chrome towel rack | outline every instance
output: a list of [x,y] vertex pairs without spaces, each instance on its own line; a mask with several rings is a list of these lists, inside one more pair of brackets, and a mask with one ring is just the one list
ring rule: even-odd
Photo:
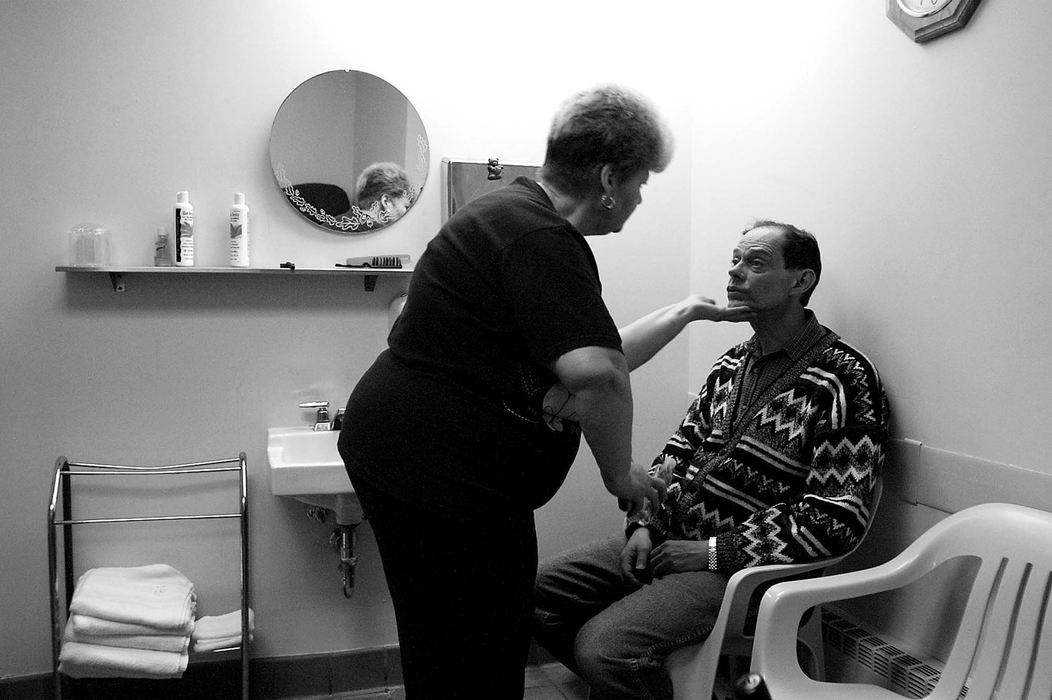
[[[249,699],[249,669],[248,642],[250,638],[249,617],[247,489],[247,465],[245,453],[241,452],[237,458],[158,466],[142,466],[71,462],[63,455],[56,460],[48,511],[48,540],[54,693],[56,700],[63,699],[62,675],[59,671],[59,657],[63,632],[74,590],[73,545],[73,526],[142,522],[206,520],[226,520],[235,519],[239,521],[241,626],[240,660],[241,694],[243,700]],[[227,512],[181,515],[152,515],[121,517],[73,518],[73,479],[107,477],[132,478],[194,474],[221,475],[237,474],[238,494],[237,508]],[[58,529],[62,528],[62,553],[64,596],[59,592]]]

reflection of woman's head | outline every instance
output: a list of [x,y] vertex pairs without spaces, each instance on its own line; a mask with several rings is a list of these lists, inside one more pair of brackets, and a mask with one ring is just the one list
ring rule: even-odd
[[610,165],[615,175],[622,179],[640,171],[660,172],[667,166],[672,154],[672,136],[650,104],[642,97],[616,86],[603,86],[577,94],[565,102],[554,117],[549,134],[545,161],[540,173],[542,178],[567,195],[583,198],[600,192],[599,172],[604,165]]
[[404,169],[396,163],[384,162],[369,165],[362,172],[356,182],[356,205],[365,212],[378,203],[380,211],[385,212],[389,221],[398,218],[405,213],[412,201],[412,189]]

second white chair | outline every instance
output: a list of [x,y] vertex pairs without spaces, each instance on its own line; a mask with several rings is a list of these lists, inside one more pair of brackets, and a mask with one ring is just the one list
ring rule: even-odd
[[752,669],[763,676],[772,698],[779,700],[901,700],[902,695],[876,685],[817,682],[803,674],[792,651],[799,617],[812,606],[897,589],[920,579],[945,562],[963,557],[979,561],[978,570],[967,589],[968,599],[960,622],[933,620],[932,624],[956,625],[956,634],[938,683],[926,698],[930,700],[956,700],[966,691],[968,699],[1048,700],[1052,695],[1052,603],[1052,513],[1016,505],[989,503],[964,509],[937,523],[892,560],[868,569],[816,579],[775,584],[765,595],[760,606]]

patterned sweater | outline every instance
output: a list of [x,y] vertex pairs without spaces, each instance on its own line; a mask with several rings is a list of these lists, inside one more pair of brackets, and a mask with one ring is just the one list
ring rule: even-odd
[[874,365],[862,354],[816,322],[819,339],[801,355],[782,376],[760,392],[750,406],[739,406],[746,363],[753,341],[740,344],[719,358],[683,421],[650,469],[669,484],[667,499],[658,513],[645,512],[628,525],[630,530],[637,524],[649,527],[656,539],[705,539],[716,535],[717,570],[728,573],[754,565],[806,562],[847,552],[860,540],[868,521],[874,484],[883,463],[889,412],[886,396]]

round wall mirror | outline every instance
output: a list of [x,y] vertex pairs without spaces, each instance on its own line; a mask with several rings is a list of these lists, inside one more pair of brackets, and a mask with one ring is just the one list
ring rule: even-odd
[[273,122],[269,147],[273,173],[286,199],[303,218],[318,227],[341,234],[362,234],[385,227],[400,219],[419,197],[429,169],[429,147],[423,124],[415,108],[399,90],[379,77],[360,71],[338,70],[317,75],[300,84],[282,103]]

